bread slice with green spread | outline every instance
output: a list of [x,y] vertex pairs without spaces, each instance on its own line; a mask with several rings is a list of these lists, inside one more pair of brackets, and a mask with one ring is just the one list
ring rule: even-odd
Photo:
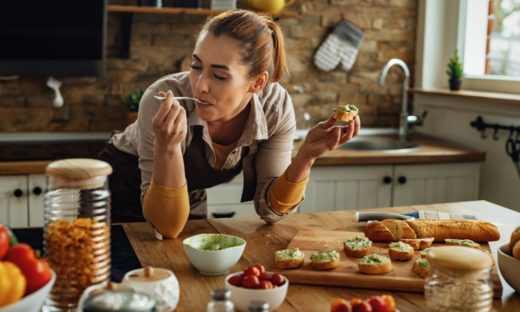
[[358,108],[354,105],[348,104],[339,104],[334,110],[334,117],[335,119],[345,121],[343,122],[348,122],[352,120],[357,116],[359,112]]
[[414,248],[408,244],[403,242],[394,242],[389,244],[389,255],[392,260],[405,261],[411,260],[413,258],[414,254]]
[[468,247],[479,249],[481,248],[480,244],[477,243],[472,240],[468,239],[457,239],[447,238],[444,240],[446,244],[450,245],[454,245]]
[[369,254],[359,259],[358,264],[358,269],[360,273],[375,275],[384,274],[388,273],[392,271],[392,266],[390,258],[382,255],[376,254]]
[[311,254],[310,258],[311,262],[311,267],[316,270],[332,270],[338,267],[340,263],[340,254],[334,250],[329,251],[321,251]]
[[412,271],[422,278],[426,278],[429,272],[429,263],[427,259],[423,258],[417,258],[414,262],[412,269]]
[[372,244],[372,241],[365,237],[364,237],[357,236],[346,239],[344,242],[344,251],[346,255],[346,256],[351,257],[359,258],[364,256],[367,255]]
[[400,239],[400,241],[406,243],[410,245],[415,249],[413,250],[422,250],[427,248],[431,246],[434,241],[434,237],[430,237],[428,238],[406,239]]
[[302,266],[304,262],[304,253],[297,248],[292,248],[294,249],[289,249],[279,250],[275,252],[274,267],[278,269],[293,269],[298,268]]

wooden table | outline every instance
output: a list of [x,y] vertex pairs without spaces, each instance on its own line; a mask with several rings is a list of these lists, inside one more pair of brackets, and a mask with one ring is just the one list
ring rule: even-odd
[[[189,221],[180,237],[176,239],[160,241],[156,240],[150,226],[145,223],[124,224],[124,228],[142,265],[148,265],[167,268],[175,272],[181,287],[180,301],[176,311],[205,311],[206,305],[210,300],[211,289],[224,287],[224,276],[215,277],[202,275],[191,265],[183,250],[182,240],[193,235],[206,232],[231,234],[239,236],[247,240],[247,245],[242,258],[231,270],[233,272],[245,269],[250,263],[262,263],[270,268],[274,251],[285,248],[299,229],[313,229],[347,231],[363,231],[364,223],[356,223],[353,218],[355,211],[339,211],[299,214],[292,215],[273,225],[267,225],[257,217],[244,217],[225,219],[214,219]],[[418,311],[424,308],[424,295],[415,293],[393,292],[337,287],[314,286],[291,284],[285,301],[278,311],[328,311],[330,303],[333,299],[340,297],[348,298],[355,297],[363,298],[382,293],[390,293],[395,297],[399,311]],[[409,212],[416,210],[429,210],[476,215],[479,219],[490,221],[496,224],[501,234],[500,241],[490,243],[496,260],[496,249],[507,242],[513,229],[520,224],[520,213],[485,201],[466,202],[371,209],[365,211]],[[504,288],[502,299],[494,301],[495,311],[520,311],[520,295],[515,293],[506,282],[501,280]]]

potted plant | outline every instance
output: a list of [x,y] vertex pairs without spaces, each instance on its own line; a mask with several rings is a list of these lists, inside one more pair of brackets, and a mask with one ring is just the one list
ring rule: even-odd
[[144,93],[144,89],[139,88],[129,94],[128,97],[126,104],[127,113],[126,118],[127,124],[130,124],[134,122],[137,118],[137,117],[139,106],[140,101]]
[[450,90],[460,90],[462,82],[461,79],[463,75],[463,65],[462,63],[457,49],[456,49],[453,56],[452,57],[449,61],[447,67],[447,72],[449,79],[449,84]]

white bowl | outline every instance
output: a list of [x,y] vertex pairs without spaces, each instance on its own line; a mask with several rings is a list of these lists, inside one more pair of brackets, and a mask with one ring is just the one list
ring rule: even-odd
[[[246,246],[246,240],[236,236],[223,234],[208,233],[206,234],[201,234],[189,237],[183,241],[184,250],[188,258],[195,268],[197,268],[201,273],[211,275],[218,275],[227,273],[239,260]],[[233,243],[233,246],[218,250],[202,250],[205,244],[210,240],[218,239],[222,238],[227,241]]]
[[51,278],[49,282],[39,289],[31,294],[24,297],[20,300],[14,303],[4,307],[0,308],[0,312],[36,312],[40,310],[45,300],[48,296],[56,279],[56,275],[54,271],[51,271]]
[[[243,274],[243,271],[227,275],[225,279],[226,288],[231,290],[231,300],[234,304],[236,308],[242,311],[247,311],[249,303],[252,301],[260,301],[267,302],[270,308],[269,311],[275,310],[284,302],[287,292],[289,284],[288,280],[284,275],[283,277],[285,281],[283,285],[270,289],[252,289],[234,286],[228,282],[228,281],[231,276]],[[267,272],[271,274],[274,272]]]
[[520,259],[515,258],[510,255],[509,244],[505,244],[499,248],[497,253],[498,263],[499,268],[502,275],[509,285],[518,292],[520,293],[520,274],[517,272],[520,272]]

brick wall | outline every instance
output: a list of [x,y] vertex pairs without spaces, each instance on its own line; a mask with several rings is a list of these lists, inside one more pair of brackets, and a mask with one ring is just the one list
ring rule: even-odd
[[[413,71],[417,16],[417,0],[318,0],[310,1],[298,0],[287,10],[299,14],[299,18],[283,18],[278,21],[285,33],[291,77],[283,82],[293,97],[299,125],[303,125],[303,112],[308,112],[313,123],[326,118],[337,103],[355,103],[360,109],[364,126],[378,127],[397,126],[400,106],[402,76],[400,70],[392,70],[384,87],[377,84],[377,80],[380,70],[389,58],[396,57],[403,59]],[[101,78],[73,78],[59,77],[63,82],[62,88],[65,104],[62,108],[52,108],[53,92],[45,86],[46,78],[24,77],[11,81],[0,81],[0,132],[37,131],[107,131],[123,128],[125,123],[125,101],[129,93],[140,87],[144,88],[161,76],[186,68],[198,32],[206,17],[195,15],[161,15],[133,14],[130,59],[119,59],[121,48],[120,13],[109,13],[106,75]],[[340,68],[328,73],[319,71],[313,64],[313,55],[330,30],[340,20],[340,12],[344,12],[347,18],[362,28],[365,34],[355,65],[348,73]]]

